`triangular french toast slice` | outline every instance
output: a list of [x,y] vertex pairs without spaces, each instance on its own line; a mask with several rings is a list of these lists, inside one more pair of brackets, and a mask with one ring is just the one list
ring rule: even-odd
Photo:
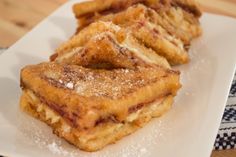
[[[151,48],[158,54],[164,57],[168,60],[171,65],[182,64],[187,63],[189,59],[187,52],[189,48],[190,43],[192,39],[200,35],[202,31],[199,23],[198,16],[200,16],[197,9],[191,9],[196,11],[192,13],[189,13],[190,8],[194,8],[194,3],[190,3],[180,1],[162,2],[158,2],[137,1],[127,2],[126,7],[123,1],[115,1],[116,5],[124,8],[117,11],[112,10],[113,5],[109,6],[112,8],[99,12],[92,12],[95,14],[91,14],[77,17],[79,21],[78,33],[79,32],[91,23],[95,21],[101,20],[106,21],[111,21],[116,24],[132,32],[133,36],[137,38],[139,42],[146,46],[146,47]],[[157,4],[164,6],[162,7],[157,7]],[[76,15],[76,7],[74,7],[74,11]],[[99,3],[99,1],[95,1],[92,3]],[[82,4],[74,4],[78,6]],[[188,9],[185,8],[189,7]]]
[[145,46],[140,43],[137,39],[133,37],[132,32],[122,28],[110,22],[103,22],[101,21],[93,23],[87,27],[68,41],[64,43],[57,49],[55,54],[51,56],[51,61],[55,61],[59,63],[73,64],[80,65],[87,67],[90,67],[94,65],[101,66],[107,66],[104,68],[134,68],[138,66],[154,66],[156,65],[168,68],[170,68],[169,64],[164,57],[158,55],[151,49],[146,48]]
[[[73,10],[78,20],[79,25],[78,30],[80,30],[92,22],[98,20],[104,16],[120,13],[118,12],[125,12],[128,8],[138,4],[142,4],[156,13],[156,14],[151,13],[152,21],[160,25],[173,35],[182,40],[185,44],[189,44],[190,40],[201,35],[202,31],[199,22],[199,17],[201,16],[201,12],[197,4],[192,0],[165,0],[163,1],[155,0],[104,0],[106,1],[101,0],[94,0],[94,1],[79,3],[74,5]],[[98,7],[92,9],[91,4]],[[83,7],[89,5],[91,7]],[[90,8],[88,9],[82,9],[80,8]]]
[[64,138],[71,143],[86,151],[95,151],[101,149],[106,145],[114,142],[124,136],[128,135],[144,125],[153,117],[159,116],[169,110],[177,91],[180,87],[178,72],[159,67],[141,67],[134,69],[109,69],[111,70],[85,68],[80,66],[74,65],[59,64],[52,62],[35,65],[27,66],[21,71],[21,85],[23,92],[21,100],[21,108],[27,112],[45,122],[53,128],[54,133]]
[[[178,38],[173,34],[169,33],[167,29],[159,24],[159,15],[153,10],[143,5],[139,4],[130,7],[126,10],[115,14],[105,15],[107,16],[103,16],[98,20],[110,21],[130,31],[134,37],[142,43],[147,47],[152,49],[158,54],[166,58],[169,62],[169,63],[173,65],[178,64],[183,64],[189,61],[186,45],[183,41]],[[187,34],[191,34],[189,32],[181,31]]]

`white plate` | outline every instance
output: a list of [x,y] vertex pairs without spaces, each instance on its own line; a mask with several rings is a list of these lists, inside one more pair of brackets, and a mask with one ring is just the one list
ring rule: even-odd
[[8,50],[0,56],[0,116],[0,154],[15,157],[23,156],[26,157],[77,156],[116,156],[118,157],[123,156],[132,157],[143,156],[147,157],[151,156],[168,157],[206,157],[210,156],[223,112],[235,68],[236,58],[236,21],[230,18],[208,14],[204,14],[201,21],[204,32],[203,36],[194,41],[190,52],[192,60],[190,64],[176,67],[182,71],[182,81],[183,87],[179,92],[172,110],[162,117],[151,122],[144,128],[112,145],[96,153],[86,153],[79,150],[53,135],[50,128],[44,124],[19,111],[18,104],[21,91],[19,87],[19,74],[22,67],[28,64],[35,64],[47,60],[49,56],[53,51],[61,42],[66,40],[75,32],[76,22],[71,11],[71,7],[74,1],[70,1],[64,5],[40,24]]

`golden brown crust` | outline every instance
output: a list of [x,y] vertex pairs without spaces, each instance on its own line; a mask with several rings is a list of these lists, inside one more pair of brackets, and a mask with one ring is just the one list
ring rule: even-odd
[[192,39],[201,35],[202,31],[199,22],[198,18],[184,9],[180,8],[180,4],[185,4],[183,1],[182,3],[178,2],[172,2],[174,6],[169,5],[168,9],[162,9],[157,11],[154,7],[148,8],[151,6],[141,4],[131,5],[127,8],[117,12],[109,11],[81,16],[78,18],[79,22],[78,32],[91,23],[98,20],[107,21],[111,21],[116,24],[128,30],[133,33],[131,34],[135,37],[143,44],[148,47],[153,49],[156,53],[166,58],[169,62],[172,65],[188,63],[189,59],[187,52],[189,48],[190,43]]
[[[113,34],[109,33],[103,33],[96,36],[90,40],[82,47],[78,47],[73,49],[66,54],[62,55],[58,55],[55,59],[55,62],[68,64],[79,65],[90,68],[100,68],[105,69],[120,68],[124,68],[133,69],[139,66],[147,67],[159,65],[167,68],[171,68],[170,67],[167,61],[162,57],[157,55],[152,51],[148,49],[144,51],[133,52],[128,48],[123,46],[115,39]],[[146,61],[139,57],[137,53],[143,53],[140,55],[146,57]],[[132,46],[133,47],[138,48],[138,46],[135,46],[136,41]],[[147,52],[147,54],[144,53]]]
[[[73,37],[72,39],[66,42],[56,50],[56,54],[52,55],[51,60],[61,63],[80,65],[85,67],[100,68],[130,68],[137,68],[137,66],[149,67],[152,66],[161,66],[166,68],[170,68],[169,64],[165,58],[158,55],[151,49],[149,49],[144,46],[133,37],[132,34],[118,26],[113,24],[109,22],[97,22],[92,24]],[[89,39],[85,39],[84,36],[89,37]]]
[[95,116],[103,115],[104,116],[114,115],[120,122],[127,116],[129,108],[134,105],[151,102],[155,100],[156,98],[164,96],[167,94],[175,95],[180,86],[179,81],[179,74],[174,71],[161,69],[157,67],[153,68],[147,68],[141,67],[138,69],[132,70],[124,69],[102,70],[87,69],[79,66],[67,65],[61,65],[54,63],[45,63],[37,65],[28,66],[22,70],[21,75],[23,89],[31,89],[37,97],[38,97],[71,123],[79,128],[91,127],[96,121],[94,116],[90,117],[89,111],[93,111]]
[[54,133],[83,150],[90,151],[96,151],[110,144],[144,126],[151,118],[160,116],[170,109],[174,97],[181,86],[180,81],[180,73],[171,69],[167,59],[171,65],[187,63],[189,59],[186,46],[188,46],[191,40],[201,34],[201,30],[198,19],[201,13],[192,1],[185,0],[96,0],[91,2],[86,2],[74,5],[73,9],[83,28],[68,41],[61,45],[50,58],[51,62],[27,66],[21,70],[21,87],[23,91],[20,103],[22,109],[28,113],[46,123],[52,127]]
[[58,114],[52,110],[46,105],[39,101],[38,97],[31,97],[28,91],[24,91],[22,95],[20,105],[21,105],[21,109],[38,119],[46,123],[52,127],[54,133],[83,150],[88,151],[96,151],[102,148],[108,144],[114,143],[123,137],[128,135],[132,133],[141,127],[142,127],[154,117],[158,117],[160,116],[169,110],[173,102],[173,97],[171,96],[166,97],[161,103],[155,104],[150,104],[150,106],[144,107],[137,112],[135,117],[131,118],[126,121],[122,123],[106,122],[98,125],[92,128],[86,130],[80,131],[72,126]]
[[[184,43],[185,44],[189,44],[191,40],[192,39],[201,35],[201,29],[198,18],[195,18],[194,15],[177,6],[170,7],[170,8],[164,11],[155,12],[153,9],[147,7],[140,4],[132,6],[126,10],[116,13],[107,13],[104,15],[99,13],[91,16],[83,16],[79,18],[78,17],[79,23],[78,31],[82,29],[92,22],[99,20],[112,21],[117,24],[119,25],[136,21],[140,21],[140,20],[153,23],[156,25],[160,25],[161,26],[169,33],[173,36],[177,37],[177,39],[181,39]],[[140,18],[140,14],[146,18],[140,19]],[[143,11],[140,10],[142,9]]]
[[[133,5],[138,3],[142,3],[151,4],[149,5],[156,3],[154,4],[160,5],[159,0],[157,3],[157,1],[155,2],[153,0],[104,0],[93,0],[95,1],[85,2],[79,3],[74,5],[73,8],[74,14],[75,12],[76,17],[80,17],[86,15],[97,12],[101,12],[106,11],[115,12],[119,11],[124,10]],[[154,2],[150,2],[152,1]]]
[[172,34],[170,34],[160,25],[159,24],[159,18],[157,18],[158,14],[157,14],[151,9],[149,9],[143,5],[135,5],[122,12],[120,12],[114,15],[103,16],[100,20],[108,21],[112,21],[112,22],[128,29],[132,34],[135,37],[142,43],[146,46],[153,49],[158,54],[165,57],[170,63],[171,65],[182,64],[189,62],[189,58],[185,48],[183,47],[185,46],[183,42]]
[[197,17],[201,17],[201,11],[197,3],[193,0],[93,0],[93,1],[78,3],[73,6],[73,10],[77,18],[78,17],[84,16],[98,12],[108,12],[106,11],[113,12],[118,12],[124,10],[133,5],[138,4],[143,4],[157,11],[157,12],[165,10],[174,5],[175,6],[181,7],[182,9],[187,11]]
[[199,18],[202,14],[202,13],[198,4],[196,1],[197,0],[172,0],[172,4],[175,5],[179,6],[180,7],[187,12],[188,12],[194,15],[194,16]]
[[165,12],[161,12],[160,14],[155,14],[156,23],[157,23],[167,30],[169,33],[174,35],[180,39],[186,44],[188,44],[192,41],[191,40],[201,35],[202,34],[202,30],[200,26],[199,20],[193,17],[193,15],[192,15],[178,7],[172,7],[171,9]]
[[[140,0],[110,0],[104,0],[106,1],[100,0],[93,0],[95,1],[79,3],[74,5],[73,10],[77,18],[81,21],[80,25],[87,24],[91,23],[93,21],[97,18],[99,18],[103,15],[113,14],[119,12],[124,11],[128,8],[131,7],[136,4],[142,4],[149,8],[153,9],[154,10],[159,14],[160,13],[168,12],[170,9],[174,8],[178,8],[184,12],[188,14],[191,14],[193,19],[197,20],[201,15],[201,11],[196,3],[192,0]],[[93,5],[98,7],[94,8],[93,9]],[[83,11],[87,9],[87,11]]]

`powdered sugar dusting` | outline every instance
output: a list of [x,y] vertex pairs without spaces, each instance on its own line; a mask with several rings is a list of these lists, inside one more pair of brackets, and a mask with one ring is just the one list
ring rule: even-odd
[[99,21],[99,22],[104,24],[105,25],[109,28],[111,28],[116,31],[117,31],[117,32],[121,30],[121,27],[117,25],[116,25],[112,22],[108,21],[104,22],[105,21]]
[[72,89],[74,88],[74,86],[73,82],[68,82],[66,85],[67,88]]
[[[136,69],[114,69],[112,70],[90,69],[78,66],[78,67],[65,66],[63,67],[57,67],[59,72],[56,74],[56,78],[52,75],[53,71],[49,72],[51,75],[46,74],[42,77],[51,84],[59,88],[63,88],[72,90],[76,92],[81,96],[92,97],[104,97],[114,99],[119,99],[125,95],[130,94],[143,87],[150,83],[154,82],[164,75],[164,72],[158,69],[154,69],[150,70],[150,68],[140,67]],[[54,68],[56,67],[51,67]]]
[[32,118],[27,115],[23,114],[19,114],[19,123],[20,121],[18,128],[22,131],[20,132],[24,134],[18,135],[25,140],[21,141],[26,143],[23,145],[28,145],[28,147],[37,147],[37,149],[40,149],[43,153],[44,154],[52,154],[49,156],[54,156],[54,155],[58,157],[60,156],[73,157],[80,157],[79,151],[72,146],[68,144],[63,140],[59,138],[55,135],[52,132],[51,128],[39,121]]
[[145,148],[141,148],[140,152],[142,153],[146,153],[147,151],[147,149]]
[[[47,145],[47,146],[49,149],[51,151],[55,154],[61,154],[61,152],[63,152],[57,145],[54,141],[52,144]],[[65,154],[66,154],[66,153],[65,152]]]
[[64,149],[63,146],[59,145],[55,142],[51,142],[53,143],[47,145],[47,147],[53,154],[57,155],[71,157],[75,157],[76,154],[72,152],[70,152]]
[[[92,96],[101,97],[109,97],[114,99],[130,93],[143,86],[153,79],[155,79],[159,76],[152,75],[146,71],[149,69],[136,70],[124,69],[123,69],[119,69],[117,70],[109,71],[105,71],[87,72],[85,76],[83,73],[83,78],[74,81],[72,82],[76,82],[73,87],[77,93],[83,96],[88,96],[88,97]],[[146,73],[144,76],[142,73]]]
[[75,147],[69,144],[55,135],[53,135],[51,128],[44,124],[30,117],[25,115],[21,115],[20,118],[21,123],[18,127],[23,131],[20,132],[24,133],[23,137],[28,145],[40,148],[43,153],[51,153],[50,157],[51,156],[62,157],[137,157],[150,156],[152,151],[150,149],[154,148],[159,142],[164,140],[166,135],[162,134],[172,129],[166,127],[161,120],[157,120],[157,119],[153,121],[145,127],[141,129],[129,136],[123,138],[114,145],[110,145],[106,147],[100,151],[91,153],[87,152],[81,151]]
[[63,82],[60,78],[59,81],[59,83],[63,84]]

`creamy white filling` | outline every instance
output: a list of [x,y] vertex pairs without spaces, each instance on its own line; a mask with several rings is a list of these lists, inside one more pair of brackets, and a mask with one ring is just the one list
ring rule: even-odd
[[68,124],[64,123],[63,122],[62,129],[64,133],[70,133],[71,132],[71,128]]
[[[125,122],[127,123],[131,123],[139,118],[140,113],[144,110],[148,108],[148,109],[147,113],[150,114],[155,111],[156,111],[158,107],[162,102],[163,98],[159,100],[154,102],[150,104],[149,105],[148,107],[144,107],[136,112],[131,114],[126,118]],[[45,112],[45,118],[46,120],[50,120],[51,124],[53,124],[60,121],[61,119],[61,117],[57,115],[57,114],[44,104],[38,104],[37,107],[37,112]],[[107,136],[118,130],[122,128],[125,124],[121,123],[117,123],[119,124],[115,124],[106,128],[102,131],[99,132],[99,135],[103,137]],[[64,133],[70,133],[72,128],[72,127],[65,123],[63,123],[61,127],[61,129],[63,132]],[[89,140],[90,140],[91,137],[89,136],[83,137],[83,136],[79,138],[80,142],[85,143]],[[38,99],[34,94],[33,92],[29,91],[27,91],[27,92],[32,99],[36,101],[38,101]]]
[[181,48],[179,49],[184,50],[184,46],[183,43],[174,36],[168,34],[161,26],[153,24],[154,23],[148,22],[147,21],[147,25],[152,29],[157,28],[166,40],[167,40],[176,44],[178,48]]
[[142,51],[143,51],[142,49],[137,46],[134,46],[134,42],[133,44],[132,39],[129,38],[131,38],[130,35],[127,35],[127,37],[121,44],[121,46],[131,51],[135,54],[140,58],[146,62],[149,63],[154,63],[156,62],[145,55],[144,54]]
[[[45,118],[46,120],[50,120],[50,123],[53,124],[59,122],[61,119],[61,117],[59,116],[53,111],[48,107],[46,105],[40,104],[37,107],[37,112],[45,112]],[[65,133],[70,133],[71,129],[71,128],[68,124],[64,123],[63,123],[61,127],[62,131]]]
[[104,138],[107,136],[112,134],[116,131],[120,129],[125,125],[121,123],[117,123],[119,124],[115,124],[111,126],[110,125],[108,129],[108,127],[100,129],[99,132],[98,131],[96,135],[92,134],[91,136],[80,136],[79,138],[80,142],[85,143],[91,139],[93,139],[93,137]]
[[42,112],[44,110],[44,106],[41,104],[40,103],[37,107],[37,112]]
[[162,102],[162,99],[161,99],[159,100],[158,100],[154,102],[153,102],[146,107],[141,108],[141,109],[136,112],[132,113],[127,117],[125,121],[128,122],[132,122],[138,119],[140,114],[143,110],[148,108],[148,109],[147,113],[150,114],[155,111],[156,111],[159,106]]
[[34,101],[37,101],[38,99],[33,92],[32,92],[28,90],[27,89],[27,93],[30,98]]
[[53,124],[59,121],[60,119],[60,117],[56,115],[53,111],[47,108],[44,108],[45,112],[46,120],[50,120],[52,124]]
[[132,122],[137,119],[139,115],[141,110],[137,110],[139,111],[132,113],[126,118],[126,122]]
[[[41,104],[37,104],[37,108],[36,111],[39,112],[43,112],[44,110],[45,114],[45,119],[47,120],[51,120],[52,125],[53,124],[59,121],[60,119],[60,118],[56,113],[51,110],[45,105]],[[27,93],[33,101],[38,102],[39,102],[38,99],[33,92],[29,91],[27,91]]]

